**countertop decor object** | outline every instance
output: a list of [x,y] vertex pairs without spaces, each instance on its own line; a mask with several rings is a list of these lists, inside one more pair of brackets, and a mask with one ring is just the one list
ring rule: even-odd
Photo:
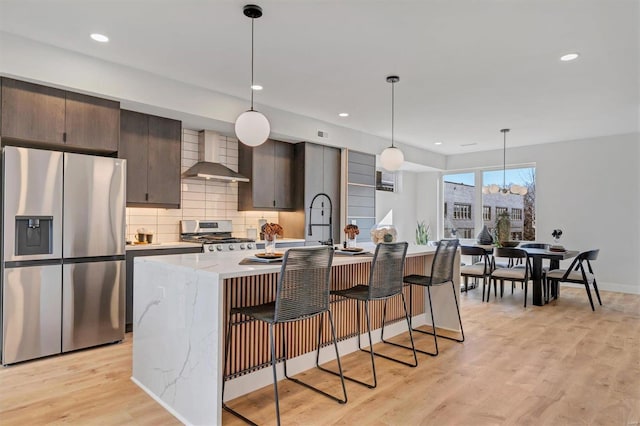
[[520,243],[520,241],[513,241],[507,240],[509,241],[503,241],[501,242],[501,246],[507,248],[513,248],[517,247]]
[[373,243],[376,244],[383,242],[395,242],[397,239],[397,231],[394,225],[383,225],[381,224],[371,229],[371,238]]
[[270,124],[267,118],[261,113],[254,109],[254,91],[261,90],[254,83],[254,21],[262,16],[263,12],[260,6],[250,4],[244,6],[243,11],[244,15],[251,19],[251,106],[249,110],[244,112],[236,119],[235,126],[235,133],[239,140],[246,145],[255,147],[265,142],[269,136],[270,132]]
[[394,119],[395,111],[394,107],[395,101],[395,83],[399,82],[399,76],[394,75],[386,77],[386,81],[391,84],[392,89],[391,104],[391,146],[383,150],[380,157],[382,167],[388,171],[394,171],[399,169],[402,165],[404,161],[404,155],[400,149],[394,146]]
[[480,233],[478,234],[477,239],[477,243],[483,245],[489,245],[493,244],[493,239],[486,225],[484,225]]
[[264,235],[265,241],[265,255],[274,255],[275,251],[277,236],[283,236],[283,228],[279,224],[273,223],[266,223],[262,226],[261,230]]

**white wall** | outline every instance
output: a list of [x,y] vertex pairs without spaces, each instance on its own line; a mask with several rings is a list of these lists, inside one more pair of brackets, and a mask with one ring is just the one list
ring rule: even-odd
[[[610,136],[508,149],[509,164],[536,163],[536,218],[538,241],[551,241],[551,231],[557,227],[564,231],[561,243],[569,249],[585,250],[595,248],[600,248],[600,257],[594,265],[600,288],[640,294],[640,170],[640,133]],[[493,151],[451,156],[447,160],[447,170],[470,170],[475,168],[496,166],[502,156],[502,151]]]
[[376,219],[378,223],[391,211],[393,216],[393,223],[396,227],[398,234],[398,240],[415,244],[415,231],[418,223],[423,221],[430,226],[429,241],[438,239],[437,231],[438,227],[438,186],[439,172],[411,172],[403,171],[402,178],[401,192],[376,191]]
[[398,172],[402,174],[402,183],[400,192],[376,191],[376,222],[378,223],[390,213],[393,219],[392,223],[396,228],[398,241],[406,241],[410,243],[415,243],[415,230],[417,218],[416,215],[416,173],[410,172]]
[[[248,101],[186,83],[162,77],[158,75],[44,44],[18,36],[0,31],[0,44],[3,52],[0,56],[0,74],[43,84],[119,100],[124,108],[181,120],[186,128],[214,130],[227,135],[233,135],[233,123],[239,114],[247,109]],[[257,104],[258,109],[269,118],[271,125],[271,137],[286,141],[307,141],[374,154],[379,153],[390,144],[386,139],[290,112]],[[413,163],[443,169],[445,162],[443,155],[399,143],[395,143]],[[317,130],[328,132],[330,138],[318,138]]]

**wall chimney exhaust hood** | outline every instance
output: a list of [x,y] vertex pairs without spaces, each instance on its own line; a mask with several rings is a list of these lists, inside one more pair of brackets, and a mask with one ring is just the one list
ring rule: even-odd
[[199,161],[181,175],[186,178],[196,178],[218,180],[230,182],[249,182],[248,178],[228,168],[220,163],[220,154],[217,149],[220,136],[213,131],[205,130],[199,131]]

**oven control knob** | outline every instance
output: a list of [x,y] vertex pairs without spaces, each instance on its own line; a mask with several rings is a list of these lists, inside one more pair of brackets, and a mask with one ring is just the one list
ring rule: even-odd
[[223,249],[224,248],[220,245],[217,245],[216,247],[217,251],[222,251]]
[[230,251],[235,250],[235,248],[231,243],[228,247],[228,248]]
[[241,250],[244,250],[245,248],[245,244],[240,244],[240,246],[239,246]]
[[210,251],[214,251],[214,246],[210,245],[209,247],[208,245],[208,250]]
[[253,249],[253,245],[252,243],[248,243],[246,247],[250,250]]

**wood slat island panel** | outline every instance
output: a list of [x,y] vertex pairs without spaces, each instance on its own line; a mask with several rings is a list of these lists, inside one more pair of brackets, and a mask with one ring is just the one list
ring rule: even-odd
[[[225,370],[225,375],[230,376],[242,375],[270,365],[268,324],[258,321],[248,321],[233,327],[232,331],[229,369]],[[273,301],[276,292],[278,273],[224,279],[225,302],[224,306],[225,330],[227,329],[229,317],[228,313],[231,307],[251,306]],[[318,321],[324,318],[323,331],[321,343],[324,346],[331,343],[331,332],[328,317],[324,316],[286,324],[276,328],[275,335],[277,351],[275,356],[283,357],[282,339],[286,338],[289,359],[317,350]],[[356,301],[342,298],[332,298],[331,307],[333,312],[338,340],[343,340],[357,336]],[[356,284],[367,284],[371,263],[358,263],[333,266],[331,274],[331,288],[335,290],[348,288]],[[406,259],[404,275],[415,274],[425,274],[431,256],[421,256]],[[387,325],[405,319],[401,298],[397,297],[389,300],[387,304]],[[379,329],[382,324],[383,301],[372,301],[370,307],[372,329]],[[424,288],[416,288],[413,292],[413,314],[417,315],[425,313]],[[365,332],[365,321],[364,310],[361,310],[361,332]],[[405,300],[409,301],[409,287],[404,287]]]

